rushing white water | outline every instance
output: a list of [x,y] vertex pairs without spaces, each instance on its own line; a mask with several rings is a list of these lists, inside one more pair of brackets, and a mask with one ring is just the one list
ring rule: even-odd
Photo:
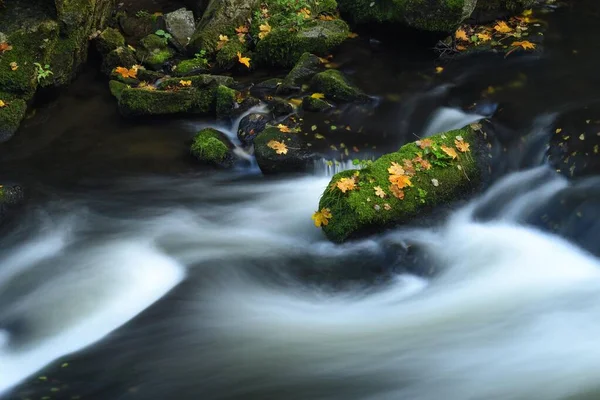
[[453,108],[442,107],[435,112],[431,118],[430,122],[425,129],[422,137],[427,137],[439,133],[462,128],[465,126],[478,121],[484,118],[484,116],[476,114],[470,114],[460,110]]

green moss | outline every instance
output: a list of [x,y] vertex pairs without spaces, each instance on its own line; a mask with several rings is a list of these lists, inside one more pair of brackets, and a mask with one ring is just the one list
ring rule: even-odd
[[103,60],[101,69],[103,73],[107,75],[111,75],[113,71],[116,67],[121,67],[130,68],[134,65],[138,64],[138,61],[131,50],[126,47],[119,47],[112,51],[105,56]]
[[332,105],[325,101],[320,99],[315,98],[308,96],[303,99],[302,106],[305,111],[322,112],[332,108]]
[[[356,171],[345,171],[334,176],[319,202],[319,209],[328,208],[333,216],[323,229],[328,238],[335,242],[341,242],[362,233],[408,221],[434,206],[457,199],[461,194],[474,188],[480,181],[480,170],[474,152],[458,153],[458,157],[453,160],[438,148],[443,145],[454,148],[454,141],[459,135],[474,148],[476,139],[475,134],[469,127],[432,136],[433,147],[425,151],[414,143],[406,144],[397,152],[384,155],[366,168],[358,172],[356,189],[343,193],[335,185],[340,179],[355,176]],[[420,169],[410,178],[412,186],[403,189],[404,197],[401,201],[391,193],[388,169],[394,161],[402,166],[405,160],[413,160],[419,153],[433,165],[430,170]],[[375,195],[375,187],[381,187],[386,193],[385,199]],[[439,183],[437,187],[434,183],[434,179]]]
[[74,78],[80,65],[84,62],[87,57],[88,43],[88,37],[86,28],[72,29],[67,36],[60,36],[56,41],[50,51],[49,59],[47,62],[51,67],[54,75],[40,82],[42,86],[46,86],[53,85],[57,86],[64,85],[71,82]]
[[209,114],[214,108],[215,89],[208,87],[203,89],[189,88],[172,91],[153,90],[129,88],[122,90],[119,102],[119,108],[121,113],[126,116],[162,115],[183,113],[200,114]]
[[114,50],[119,47],[124,47],[126,43],[124,38],[120,31],[117,29],[109,27],[104,30],[98,37],[96,40],[96,45],[99,52],[104,55]]
[[201,131],[195,136],[190,150],[192,155],[199,160],[210,164],[221,165],[226,162],[228,157],[230,157],[230,147],[223,137],[222,133],[212,128],[208,128]]
[[216,115],[221,118],[226,117],[230,117],[232,114],[236,104],[236,91],[223,85],[219,85],[216,90],[215,96],[216,100]]
[[244,55],[244,56],[248,56],[246,46],[237,40],[231,40],[220,50],[218,52],[216,56],[216,65],[221,69],[229,69],[238,63],[238,58],[237,54],[238,52]]
[[112,95],[118,99],[120,99],[122,91],[127,88],[127,85],[121,82],[115,80],[111,80],[110,82],[109,80],[109,88]]
[[137,74],[137,79],[140,81],[150,82],[154,82],[164,77],[165,76],[163,73],[146,69],[142,67],[138,69]]
[[5,107],[0,108],[0,142],[6,141],[15,134],[18,129],[20,124],[24,117],[27,109],[27,105],[25,101],[11,94],[3,92],[0,92],[0,99],[6,104]]
[[185,77],[185,79],[179,78],[174,78],[164,79],[158,86],[159,89],[173,88],[182,86],[180,83],[182,80],[191,82],[191,86],[195,88],[204,88],[208,86],[221,85],[227,86],[231,86],[235,84],[235,80],[229,76],[217,75],[203,74],[198,75]]
[[322,21],[318,20],[303,28],[298,32],[292,33],[286,28],[276,28],[265,38],[259,41],[256,47],[256,59],[262,64],[274,66],[291,67],[299,60],[303,53],[307,52],[322,56],[326,55],[334,48],[339,45],[346,39],[349,32],[348,24],[341,20],[338,19],[330,21]]
[[[258,134],[254,140],[254,149],[257,162],[261,170],[264,174],[287,173],[293,173],[305,171],[308,163],[312,161],[313,154],[308,151],[303,139],[294,133],[286,133],[282,132],[276,127],[268,127]],[[279,154],[267,145],[272,140],[286,144],[288,150],[286,154]]]
[[207,71],[209,69],[208,62],[204,59],[191,59],[187,60],[184,60],[178,63],[173,70],[173,75],[178,76],[185,76],[198,73]]
[[484,2],[478,2],[476,10],[495,11],[506,11],[515,12],[520,11],[532,6],[536,2],[533,0],[488,0]]
[[338,70],[331,69],[317,74],[312,79],[310,84],[313,91],[323,93],[329,99],[340,102],[363,101],[369,98],[356,87],[348,82],[344,75]]
[[164,63],[173,57],[174,51],[168,47],[166,40],[154,34],[150,34],[140,41],[141,46],[138,50],[138,55],[144,64],[156,69],[161,67]]

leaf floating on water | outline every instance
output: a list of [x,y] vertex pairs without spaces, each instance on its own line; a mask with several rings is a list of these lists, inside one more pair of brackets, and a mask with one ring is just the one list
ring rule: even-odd
[[535,49],[536,45],[535,44],[528,41],[516,41],[512,43],[513,48],[514,47],[522,47],[524,50],[533,49],[531,50]]
[[332,215],[329,208],[324,208],[319,211],[315,212],[312,216],[312,220],[313,220],[316,227],[327,226],[329,221],[332,217]]
[[467,35],[465,30],[461,28],[462,29],[458,29],[455,33],[455,38],[459,40],[465,41],[469,41],[469,39]]
[[291,129],[287,126],[282,124],[278,124],[277,127],[281,132],[286,133],[290,133],[291,131]]
[[580,140],[584,141],[585,139],[585,134],[581,134],[579,137]]
[[313,131],[317,130],[317,125],[312,125],[311,127],[311,131]]
[[500,33],[509,33],[513,31],[513,30],[510,26],[509,27],[505,21],[500,21],[494,26],[494,30]]
[[287,154],[288,150],[287,145],[286,147],[285,143],[273,140],[272,140],[267,143],[268,147],[275,150],[277,154]]
[[314,137],[317,139],[321,139],[319,140],[325,139],[325,136],[322,135],[317,133],[316,135],[315,133]]
[[348,191],[352,191],[352,190],[356,189],[356,183],[354,179],[352,178],[341,178],[336,184],[337,188],[344,193]]

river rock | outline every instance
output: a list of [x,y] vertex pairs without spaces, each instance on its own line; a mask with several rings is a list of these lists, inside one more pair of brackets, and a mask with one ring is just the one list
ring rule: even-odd
[[146,88],[125,88],[121,92],[118,104],[121,114],[125,116],[148,116],[157,115],[180,114],[182,113],[208,115],[214,111],[215,91],[213,86],[201,88],[191,87],[178,88],[177,90],[149,90]]
[[206,128],[197,133],[193,140],[190,150],[192,156],[200,162],[224,168],[232,167],[234,160],[234,156],[233,151],[234,147],[225,134],[213,128]]
[[217,118],[229,118],[234,114],[234,110],[240,106],[236,101],[237,91],[228,87],[224,85],[219,85],[216,89],[216,94],[215,92],[216,99],[215,104],[216,114]]
[[183,8],[167,14],[165,16],[166,28],[177,42],[184,47],[186,47],[195,31],[195,22],[193,12]]
[[[355,23],[400,23],[421,30],[440,32],[452,32],[465,20],[470,17],[478,2],[477,0],[433,0],[425,2],[420,0],[388,1],[358,0],[338,0],[338,6],[343,15]],[[478,0],[483,3],[489,0]]]
[[248,19],[252,17],[252,13],[259,8],[260,0],[211,0],[208,5],[194,33],[188,46],[193,51],[205,50],[209,53],[215,53],[219,35],[229,32],[234,32],[235,28],[246,23]]
[[0,221],[5,217],[10,210],[16,206],[20,205],[24,200],[24,192],[22,187],[16,185],[10,186],[0,186]]
[[25,116],[27,108],[27,105],[25,101],[11,94],[0,92],[0,100],[4,103],[4,107],[0,107],[0,143],[9,140],[17,131],[21,122]]
[[[381,230],[389,226],[410,221],[433,207],[456,200],[471,191],[479,185],[483,168],[483,134],[467,127],[462,129],[439,134],[422,141],[406,144],[397,152],[384,155],[365,168],[359,171],[345,171],[335,175],[321,197],[318,208],[320,214],[315,216],[329,215],[327,224],[321,225],[325,234],[333,242],[340,242],[368,233]],[[462,153],[459,148],[465,149],[466,144],[470,147]]]
[[338,102],[349,102],[362,101],[366,102],[370,98],[354,85],[338,70],[331,69],[315,75],[310,82],[310,86],[313,91],[322,93],[329,99]]
[[326,101],[318,98],[315,98],[311,96],[308,96],[303,99],[302,103],[302,107],[305,111],[314,112],[324,112],[334,107]]
[[322,70],[321,61],[318,57],[310,53],[304,53],[300,58],[292,70],[288,74],[281,84],[277,88],[277,94],[288,94],[301,89],[302,84],[307,83],[314,75]]
[[142,60],[144,65],[146,65],[152,69],[157,70],[161,69],[164,64],[173,57],[174,51],[168,46],[168,42],[166,39],[154,34],[150,34],[140,41],[141,46],[137,51],[138,57]]
[[268,123],[272,120],[271,114],[253,113],[242,118],[238,127],[237,136],[241,143],[246,146],[253,144],[254,140],[258,134],[262,132],[266,127]]
[[119,67],[130,68],[137,64],[138,64],[138,60],[132,51],[126,47],[122,46],[111,51],[103,57],[101,68],[102,72],[107,75],[111,75],[115,68]]
[[349,31],[348,25],[343,21],[339,19],[335,19],[330,21],[318,20],[314,20],[312,23],[296,32],[290,32],[289,28],[284,26],[272,29],[271,33],[262,40],[259,41],[256,47],[256,59],[261,63],[265,65],[284,67],[290,67],[294,66],[305,52],[312,53],[320,56],[324,56],[328,54],[348,37]]
[[119,30],[111,27],[107,27],[96,39],[96,47],[101,55],[105,56],[112,51],[125,46],[125,39]]
[[[301,138],[296,133],[286,133],[282,132],[276,127],[269,127],[257,135],[254,141],[255,156],[261,171],[265,174],[294,173],[306,171],[308,166],[314,161],[314,155],[309,149]],[[283,151],[278,151],[271,146],[284,144]]]

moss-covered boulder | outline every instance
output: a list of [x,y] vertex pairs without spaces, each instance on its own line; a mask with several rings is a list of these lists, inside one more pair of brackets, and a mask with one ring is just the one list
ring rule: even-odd
[[145,12],[138,13],[135,15],[129,15],[123,11],[118,14],[118,23],[120,28],[129,41],[136,43],[145,37],[159,30],[164,28],[164,22],[162,17],[156,14],[152,14]]
[[215,87],[208,87],[200,89],[193,87],[187,87],[174,90],[151,90],[148,88],[126,88],[121,91],[120,98],[118,103],[121,114],[125,116],[143,116],[162,115],[186,113],[193,114],[210,114],[214,111]]
[[335,175],[324,192],[319,203],[319,210],[315,216],[317,222],[325,216],[327,223],[320,224],[327,237],[336,243],[397,224],[409,221],[434,207],[457,199],[472,190],[480,183],[483,159],[479,153],[481,137],[469,127],[463,129],[442,133],[420,141],[404,145],[397,152],[384,155],[360,171],[345,171]]
[[370,23],[374,22],[399,23],[421,30],[441,32],[450,32],[454,30],[466,19],[471,15],[475,8],[478,0],[383,0],[379,1],[367,0],[338,0],[338,6],[343,15],[355,23]]
[[103,73],[107,75],[111,75],[115,68],[119,67],[130,68],[139,63],[134,53],[128,48],[122,46],[111,51],[103,57],[101,69]]
[[159,89],[163,89],[181,87],[183,80],[186,84],[189,82],[191,87],[196,88],[204,88],[208,86],[216,86],[221,85],[229,87],[233,86],[236,82],[232,77],[220,75],[201,74],[199,75],[185,77],[185,79],[179,78],[169,78],[161,81],[158,86]]
[[167,39],[161,37],[155,34],[150,34],[140,41],[140,48],[137,49],[137,55],[144,65],[156,70],[161,69],[164,64],[173,57],[175,53],[174,50],[169,47]]
[[241,143],[246,146],[253,144],[255,138],[259,134],[265,129],[267,125],[272,119],[271,114],[255,113],[251,113],[241,119],[237,132],[237,136]]
[[223,85],[219,85],[216,89],[215,94],[215,106],[216,114],[217,118],[228,118],[232,116],[235,110],[238,106],[236,99],[237,91],[228,87]]
[[110,80],[109,83],[109,89],[112,95],[118,100],[119,100],[123,91],[124,90],[128,87],[126,84],[116,80]]
[[322,56],[331,52],[335,47],[339,45],[348,37],[349,31],[348,25],[343,21],[339,19],[329,20],[317,20],[312,21],[296,32],[292,32],[286,27],[274,28],[268,36],[258,42],[256,49],[256,59],[262,64],[273,66],[286,67],[292,67],[300,58],[306,52]]
[[11,138],[17,131],[21,122],[25,116],[27,108],[27,104],[24,100],[7,93],[0,92],[0,115],[0,142],[3,142]]
[[308,96],[303,99],[302,103],[302,107],[305,111],[314,112],[324,112],[334,107],[331,104],[324,100],[310,96]]
[[232,167],[234,160],[233,149],[234,147],[224,133],[212,128],[206,128],[197,133],[194,138],[190,150],[191,155],[199,161],[208,164],[220,167]]
[[346,102],[367,101],[370,99],[361,90],[354,85],[338,70],[331,69],[317,74],[311,79],[310,86],[313,91],[325,94],[326,98],[338,102]]
[[277,88],[277,94],[287,94],[301,89],[302,84],[307,83],[314,75],[322,70],[321,61],[317,56],[310,53],[304,53],[300,58],[292,70],[288,74],[283,81]]
[[205,50],[210,54],[216,52],[219,35],[224,35],[233,34],[236,27],[246,24],[247,20],[251,18],[254,11],[259,9],[260,0],[211,0],[208,5],[204,13],[188,46],[193,51]]
[[220,70],[228,70],[235,66],[239,65],[240,67],[247,68],[237,61],[239,60],[238,53],[242,54],[247,57],[246,46],[235,39],[225,44],[218,52],[215,59],[216,65]]
[[181,77],[200,74],[207,72],[209,70],[209,66],[208,61],[204,58],[195,58],[193,59],[183,60],[179,62],[173,67],[171,71],[172,75]]
[[282,132],[278,127],[268,127],[256,136],[254,140],[255,157],[260,168],[264,174],[294,173],[306,171],[308,166],[313,162],[314,156],[305,143],[297,134],[289,132]]
[[105,56],[110,52],[126,45],[124,37],[119,30],[111,27],[108,27],[97,36],[96,41],[96,47],[101,55]]

